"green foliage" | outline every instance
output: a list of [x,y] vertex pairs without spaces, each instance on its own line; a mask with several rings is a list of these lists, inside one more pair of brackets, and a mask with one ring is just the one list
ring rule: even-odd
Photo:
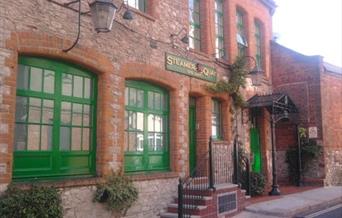
[[23,190],[19,189],[12,185],[10,185],[3,195],[0,196],[0,217],[5,218],[11,218],[15,217],[26,218],[56,218],[63,217],[63,209],[61,205],[61,200],[60,195],[56,189],[51,187],[44,187],[34,186],[27,190]]
[[[248,156],[245,150],[241,148],[240,147],[238,153],[239,163],[238,161],[239,167],[239,179],[238,183],[241,184],[241,188],[247,190],[248,188],[248,173],[246,163],[247,158],[248,160]],[[250,195],[253,196],[261,195],[264,191],[265,185],[265,178],[262,173],[251,172],[250,170],[250,179],[250,188],[251,192]]]
[[298,129],[299,135],[301,139],[305,139],[307,136],[306,129],[302,127],[299,127]]
[[246,103],[240,91],[240,88],[245,88],[246,84],[246,77],[248,74],[248,70],[246,66],[246,59],[242,57],[238,57],[236,60],[229,68],[230,73],[228,81],[222,80],[221,80],[214,84],[208,86],[209,91],[216,92],[226,92],[233,98],[234,104],[237,107],[244,107]]
[[251,196],[253,196],[262,195],[264,191],[266,180],[265,182],[265,178],[263,174],[254,172],[251,172],[250,176],[251,182]]
[[108,209],[124,215],[127,211],[138,198],[138,191],[134,186],[131,180],[126,177],[122,176],[113,176],[108,179],[106,183],[97,185],[97,189],[94,200],[101,203],[106,203]]
[[[322,153],[322,146],[318,144],[317,144],[316,140],[308,139],[307,136],[306,129],[304,128],[300,128],[298,129],[300,138],[301,146],[301,159],[302,171],[305,173],[310,165],[311,162],[319,157]],[[294,147],[296,148],[290,148],[286,153],[286,161],[288,164],[288,169],[290,181],[291,183],[295,184],[299,181],[298,168],[298,147]]]

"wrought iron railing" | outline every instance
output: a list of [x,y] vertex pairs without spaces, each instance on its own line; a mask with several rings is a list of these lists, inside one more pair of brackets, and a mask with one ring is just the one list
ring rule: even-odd
[[233,153],[234,167],[233,182],[234,184],[238,184],[242,189],[246,190],[246,195],[250,195],[251,193],[251,186],[250,181],[251,183],[251,178],[250,172],[251,170],[250,165],[250,161],[248,157],[240,147],[236,138],[234,141],[234,149]]
[[232,173],[231,171],[232,167],[228,165],[231,163],[231,152],[228,150],[229,146],[225,144],[219,143],[214,143],[210,136],[208,148],[208,151],[199,158],[195,169],[191,171],[189,176],[187,178],[179,180],[178,191],[178,217],[181,218],[189,217],[198,210],[198,205],[203,201],[204,197],[207,193],[215,189],[215,185],[225,183],[232,183]]
[[190,217],[193,212],[198,209],[197,204],[199,201],[203,200],[203,192],[207,191],[211,188],[213,188],[213,184],[210,184],[211,179],[209,179],[210,175],[209,176],[210,166],[206,163],[210,163],[210,153],[209,151],[203,155],[200,162],[187,178],[183,179],[180,178],[178,186],[178,218],[185,218]]

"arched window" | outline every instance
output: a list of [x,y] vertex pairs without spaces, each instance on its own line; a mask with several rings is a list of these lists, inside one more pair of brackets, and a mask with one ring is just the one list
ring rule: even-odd
[[125,172],[152,171],[161,171],[169,169],[169,128],[168,124],[169,116],[169,97],[167,91],[157,86],[141,81],[126,81],[125,100]]
[[14,142],[14,156],[13,175],[14,179],[55,177],[66,176],[91,175],[95,175],[95,162],[96,148],[95,144],[96,124],[96,98],[97,80],[95,76],[89,72],[80,69],[72,65],[46,59],[30,57],[20,57],[17,78],[17,89]]

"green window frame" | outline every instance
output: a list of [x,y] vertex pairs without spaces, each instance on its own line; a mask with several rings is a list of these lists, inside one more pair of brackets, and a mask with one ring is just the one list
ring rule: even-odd
[[257,20],[254,22],[255,28],[255,35],[256,57],[255,55],[257,66],[261,69],[263,69],[263,54],[262,50],[263,42],[262,44],[263,36],[263,31],[262,24],[258,21]]
[[190,25],[189,30],[189,47],[196,50],[200,51],[201,49],[201,34],[200,15],[200,0],[189,0],[189,21]]
[[223,4],[223,0],[215,0],[215,32],[216,36],[215,45],[215,57],[218,58],[222,58],[226,57],[226,54],[224,46],[224,19]]
[[216,99],[212,99],[212,134],[211,134],[213,139],[219,139],[221,138],[222,128],[222,118],[221,107],[221,103],[220,101]]
[[236,12],[236,17],[237,35],[237,39],[238,55],[241,57],[243,57],[247,55],[247,51],[248,43],[246,35],[245,18],[245,13],[238,9]]
[[32,57],[19,57],[19,62],[17,78],[17,89],[15,123],[13,170],[13,177],[15,180],[28,179],[42,179],[47,178],[88,175],[95,175],[96,137],[96,113],[97,79],[96,75],[70,64],[65,63],[48,59]]
[[165,89],[143,81],[126,80],[125,99],[125,157],[124,164],[126,173],[155,171],[169,171],[169,97],[168,93]]
[[146,12],[147,0],[127,0],[127,2],[129,6],[139,10],[143,12]]

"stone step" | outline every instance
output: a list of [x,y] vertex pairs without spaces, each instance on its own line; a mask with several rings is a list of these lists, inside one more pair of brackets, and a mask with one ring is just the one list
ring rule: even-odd
[[[204,213],[208,208],[207,206],[203,205],[184,205],[184,209],[183,209],[186,214],[195,215],[200,215]],[[178,204],[174,203],[172,203],[168,205],[168,212],[175,213],[179,212],[178,211]]]
[[[213,198],[209,196],[195,195],[186,195],[182,197],[185,204],[189,204],[204,205],[209,205],[213,199]],[[178,198],[175,198],[175,203],[178,203]]]
[[[166,212],[167,213],[163,213],[159,216],[162,218],[178,218],[178,213],[174,213]],[[191,215],[187,218],[201,218],[201,216],[193,215]]]

